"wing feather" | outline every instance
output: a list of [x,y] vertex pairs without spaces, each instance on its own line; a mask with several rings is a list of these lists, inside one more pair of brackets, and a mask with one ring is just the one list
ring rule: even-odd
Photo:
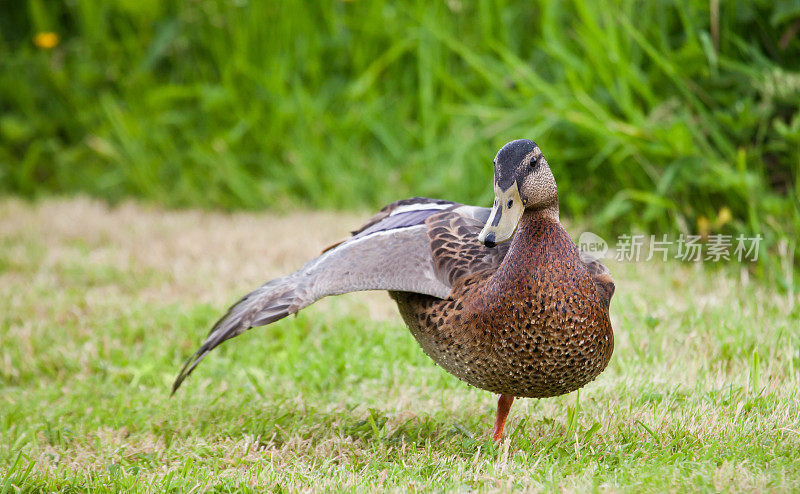
[[599,289],[607,307],[609,305],[615,291],[615,284],[609,269],[596,258],[590,254],[581,250],[580,255],[581,259],[587,267],[590,274],[596,285]]
[[394,203],[370,220],[349,239],[328,249],[294,273],[268,282],[236,302],[214,326],[197,352],[186,361],[173,386],[173,394],[208,353],[223,342],[240,334],[251,328],[271,323],[297,312],[323,297],[364,290],[385,290],[415,292],[445,299],[453,286],[437,274],[430,248],[426,218],[457,205],[444,201],[411,199]]
[[437,276],[445,283],[452,287],[458,279],[482,271],[492,272],[497,269],[508,251],[511,242],[506,242],[490,248],[478,240],[478,234],[485,224],[484,213],[487,219],[490,211],[485,208],[463,207],[431,215],[427,220],[429,241]]

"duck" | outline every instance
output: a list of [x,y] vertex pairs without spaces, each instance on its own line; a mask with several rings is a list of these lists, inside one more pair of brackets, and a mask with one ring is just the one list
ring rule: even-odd
[[365,290],[386,290],[396,303],[403,320],[424,352],[438,365],[465,383],[499,395],[491,439],[501,442],[508,414],[515,398],[544,398],[566,394],[590,383],[608,366],[615,342],[608,309],[616,287],[607,267],[576,245],[560,222],[558,188],[549,164],[535,141],[519,138],[504,145],[494,157],[494,202],[491,209],[444,200],[418,197],[396,201],[383,208],[345,240],[330,247],[296,271],[263,284],[237,301],[214,325],[197,351],[187,359],[173,384],[173,395],[212,349],[252,328],[268,325],[297,312],[324,297]]

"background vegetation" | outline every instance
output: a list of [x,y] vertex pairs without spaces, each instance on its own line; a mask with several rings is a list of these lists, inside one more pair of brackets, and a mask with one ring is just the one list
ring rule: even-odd
[[[167,205],[232,209],[272,207],[372,208],[408,195],[442,196],[466,202],[490,203],[489,164],[499,145],[523,135],[537,140],[557,170],[564,213],[606,233],[627,230],[631,224],[653,231],[761,233],[785,269],[798,261],[800,137],[800,5],[793,1],[557,1],[515,2],[502,0],[413,2],[194,0],[180,3],[151,0],[28,0],[3,9],[0,49],[0,189],[18,194],[87,192],[113,202],[132,195]],[[784,268],[777,279],[786,288],[793,283]],[[56,33],[57,43],[42,38],[37,33]]]

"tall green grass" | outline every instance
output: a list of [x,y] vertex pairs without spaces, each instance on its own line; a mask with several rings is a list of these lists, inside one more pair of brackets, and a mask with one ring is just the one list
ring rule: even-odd
[[[428,195],[487,205],[491,200],[491,158],[504,141],[523,136],[535,139],[546,153],[559,181],[563,213],[606,233],[628,231],[631,225],[653,232],[763,233],[777,281],[791,289],[793,267],[798,264],[800,140],[800,45],[796,32],[800,11],[791,1],[555,1],[517,2],[494,0],[429,2],[280,0],[268,2],[205,0],[183,2],[74,0],[70,2],[28,0],[6,8],[0,23],[0,190],[21,194],[86,192],[113,201],[134,195],[173,207],[194,206],[226,208],[373,207],[408,195]],[[36,33],[54,31],[62,40],[54,49],[37,48],[32,41]]]

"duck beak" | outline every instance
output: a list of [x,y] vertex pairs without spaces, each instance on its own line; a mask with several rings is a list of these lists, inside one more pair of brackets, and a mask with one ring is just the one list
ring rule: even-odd
[[495,202],[488,220],[478,237],[479,241],[483,243],[488,247],[492,247],[511,238],[515,231],[525,209],[520,196],[518,187],[516,181],[508,189],[503,192],[495,182]]

